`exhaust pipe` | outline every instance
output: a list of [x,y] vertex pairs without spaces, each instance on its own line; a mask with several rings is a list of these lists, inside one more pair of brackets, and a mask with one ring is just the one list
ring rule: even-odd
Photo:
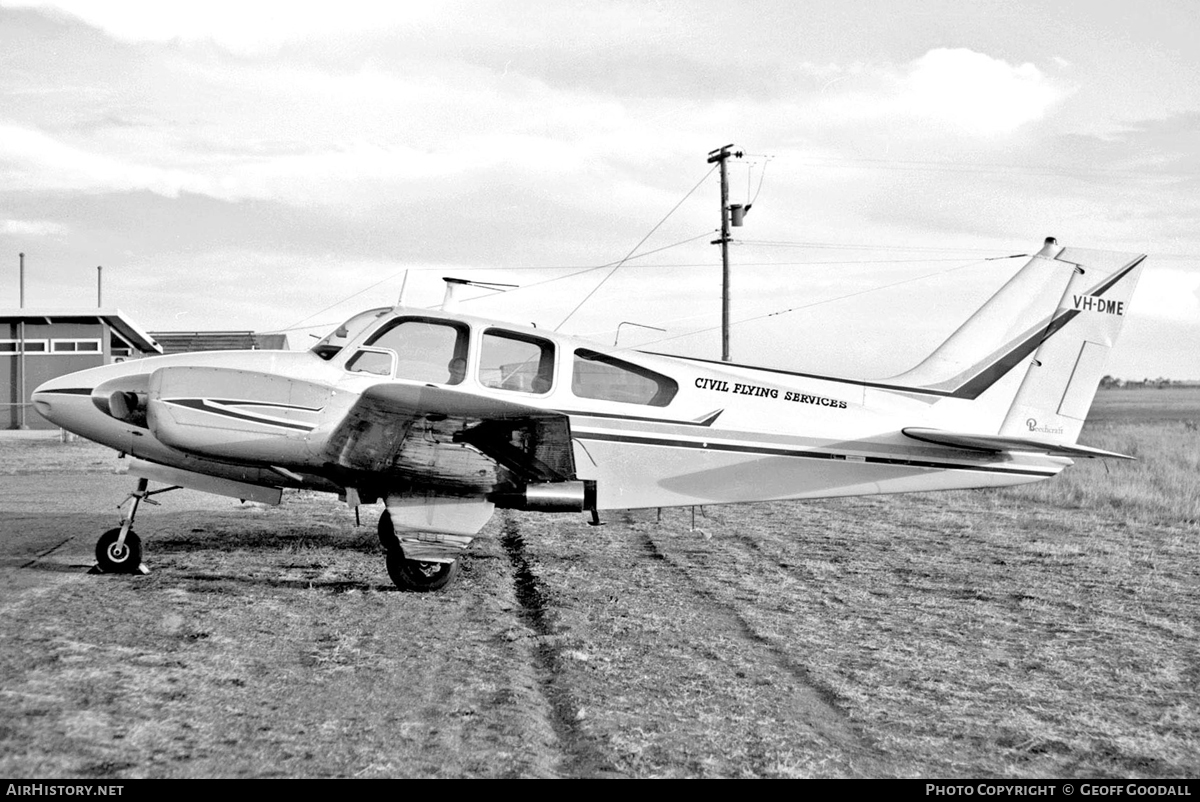
[[498,507],[529,511],[552,512],[579,512],[596,508],[596,482],[592,480],[574,480],[570,481],[529,484],[516,492],[495,494],[492,500]]

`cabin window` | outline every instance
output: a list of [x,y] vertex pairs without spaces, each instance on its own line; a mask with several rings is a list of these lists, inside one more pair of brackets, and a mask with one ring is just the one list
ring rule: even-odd
[[[454,385],[460,383],[465,376],[468,330],[465,325],[430,319],[416,318],[402,318],[377,332],[364,344],[375,349],[386,349],[396,355],[395,377],[399,378],[438,384]],[[347,363],[347,369],[355,372],[390,373],[390,367],[384,368],[385,355],[373,350],[362,350]]]
[[377,319],[390,312],[391,308],[378,308],[359,313],[348,320],[312,347],[311,351],[321,358],[327,360],[338,354],[347,343],[359,335],[363,330]]
[[678,391],[678,383],[668,377],[613,357],[585,349],[575,350],[572,379],[572,393],[583,398],[662,407],[670,403]]
[[394,368],[395,354],[389,351],[368,349],[364,348],[356,352],[347,363],[346,368],[350,372],[367,373],[388,377],[392,376]]
[[545,394],[551,389],[553,382],[554,360],[554,347],[551,342],[534,336],[496,330],[490,330],[484,333],[479,370],[479,380],[484,386],[517,392],[536,394]]

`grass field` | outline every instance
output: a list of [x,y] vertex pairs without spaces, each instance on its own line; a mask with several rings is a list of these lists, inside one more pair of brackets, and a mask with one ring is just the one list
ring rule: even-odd
[[466,559],[459,583],[441,595],[396,593],[383,571],[370,511],[359,530],[347,510],[321,494],[292,494],[276,509],[184,492],[166,495],[138,517],[153,574],[137,577],[88,577],[91,547],[130,485],[109,452],[90,444],[0,439],[0,775],[12,777],[457,777],[526,776],[1171,778],[1200,776],[1200,483],[1200,439],[1186,398],[1168,410],[1128,396],[1136,409],[1088,423],[1081,442],[1137,456],[1137,462],[1081,462],[1048,482],[1011,489],[620,513],[594,529],[584,517],[498,513]]
[[1165,421],[1200,423],[1200,387],[1168,387],[1160,389],[1112,389],[1100,390],[1094,399],[1088,418],[1090,423],[1125,422],[1136,422],[1145,423]]

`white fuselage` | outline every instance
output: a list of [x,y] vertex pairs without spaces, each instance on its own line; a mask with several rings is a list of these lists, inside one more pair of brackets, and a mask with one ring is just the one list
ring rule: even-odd
[[[932,392],[614,349],[552,333],[471,317],[397,308],[346,334],[333,353],[257,351],[192,353],[144,359],[87,370],[48,382],[36,390],[33,402],[40,413],[65,429],[151,463],[252,484],[343,492],[346,478],[331,469],[328,439],[366,389],[385,383],[442,387],[449,392],[560,413],[568,418],[576,479],[595,482],[596,509],[714,504],[1006,485],[1040,480],[1057,474],[1070,459],[1033,453],[989,453],[918,442],[901,434],[902,427],[936,425],[987,399],[963,400]],[[463,372],[448,383],[405,377],[405,360],[384,348],[364,344],[390,320],[405,316],[452,321],[461,333]],[[580,353],[607,355],[635,383],[643,372],[675,387],[668,402],[590,397],[579,389]],[[485,333],[519,343],[536,340],[552,358],[543,360],[541,382],[533,387],[500,386],[480,349]],[[147,421],[118,418],[112,393],[159,403]],[[364,353],[384,366],[363,371]],[[443,452],[471,449],[467,444],[440,444]]]

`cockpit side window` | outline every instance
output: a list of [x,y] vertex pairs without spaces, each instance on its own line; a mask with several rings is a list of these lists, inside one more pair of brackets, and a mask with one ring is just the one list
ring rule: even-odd
[[647,369],[604,354],[585,349],[577,349],[574,354],[572,378],[572,392],[578,397],[660,407],[667,406],[678,392],[678,384],[675,380]]
[[[364,345],[377,349],[386,349],[396,354],[395,377],[403,379],[449,385],[459,384],[465,378],[469,328],[462,324],[423,318],[402,318],[385,327],[370,337]],[[347,364],[347,370],[373,372],[369,367],[374,363],[369,359],[364,361],[361,368],[356,364],[357,356]]]
[[492,329],[485,332],[483,337],[479,370],[479,380],[484,386],[506,390],[540,395],[549,392],[553,385],[554,369],[554,345],[550,341],[529,335]]

